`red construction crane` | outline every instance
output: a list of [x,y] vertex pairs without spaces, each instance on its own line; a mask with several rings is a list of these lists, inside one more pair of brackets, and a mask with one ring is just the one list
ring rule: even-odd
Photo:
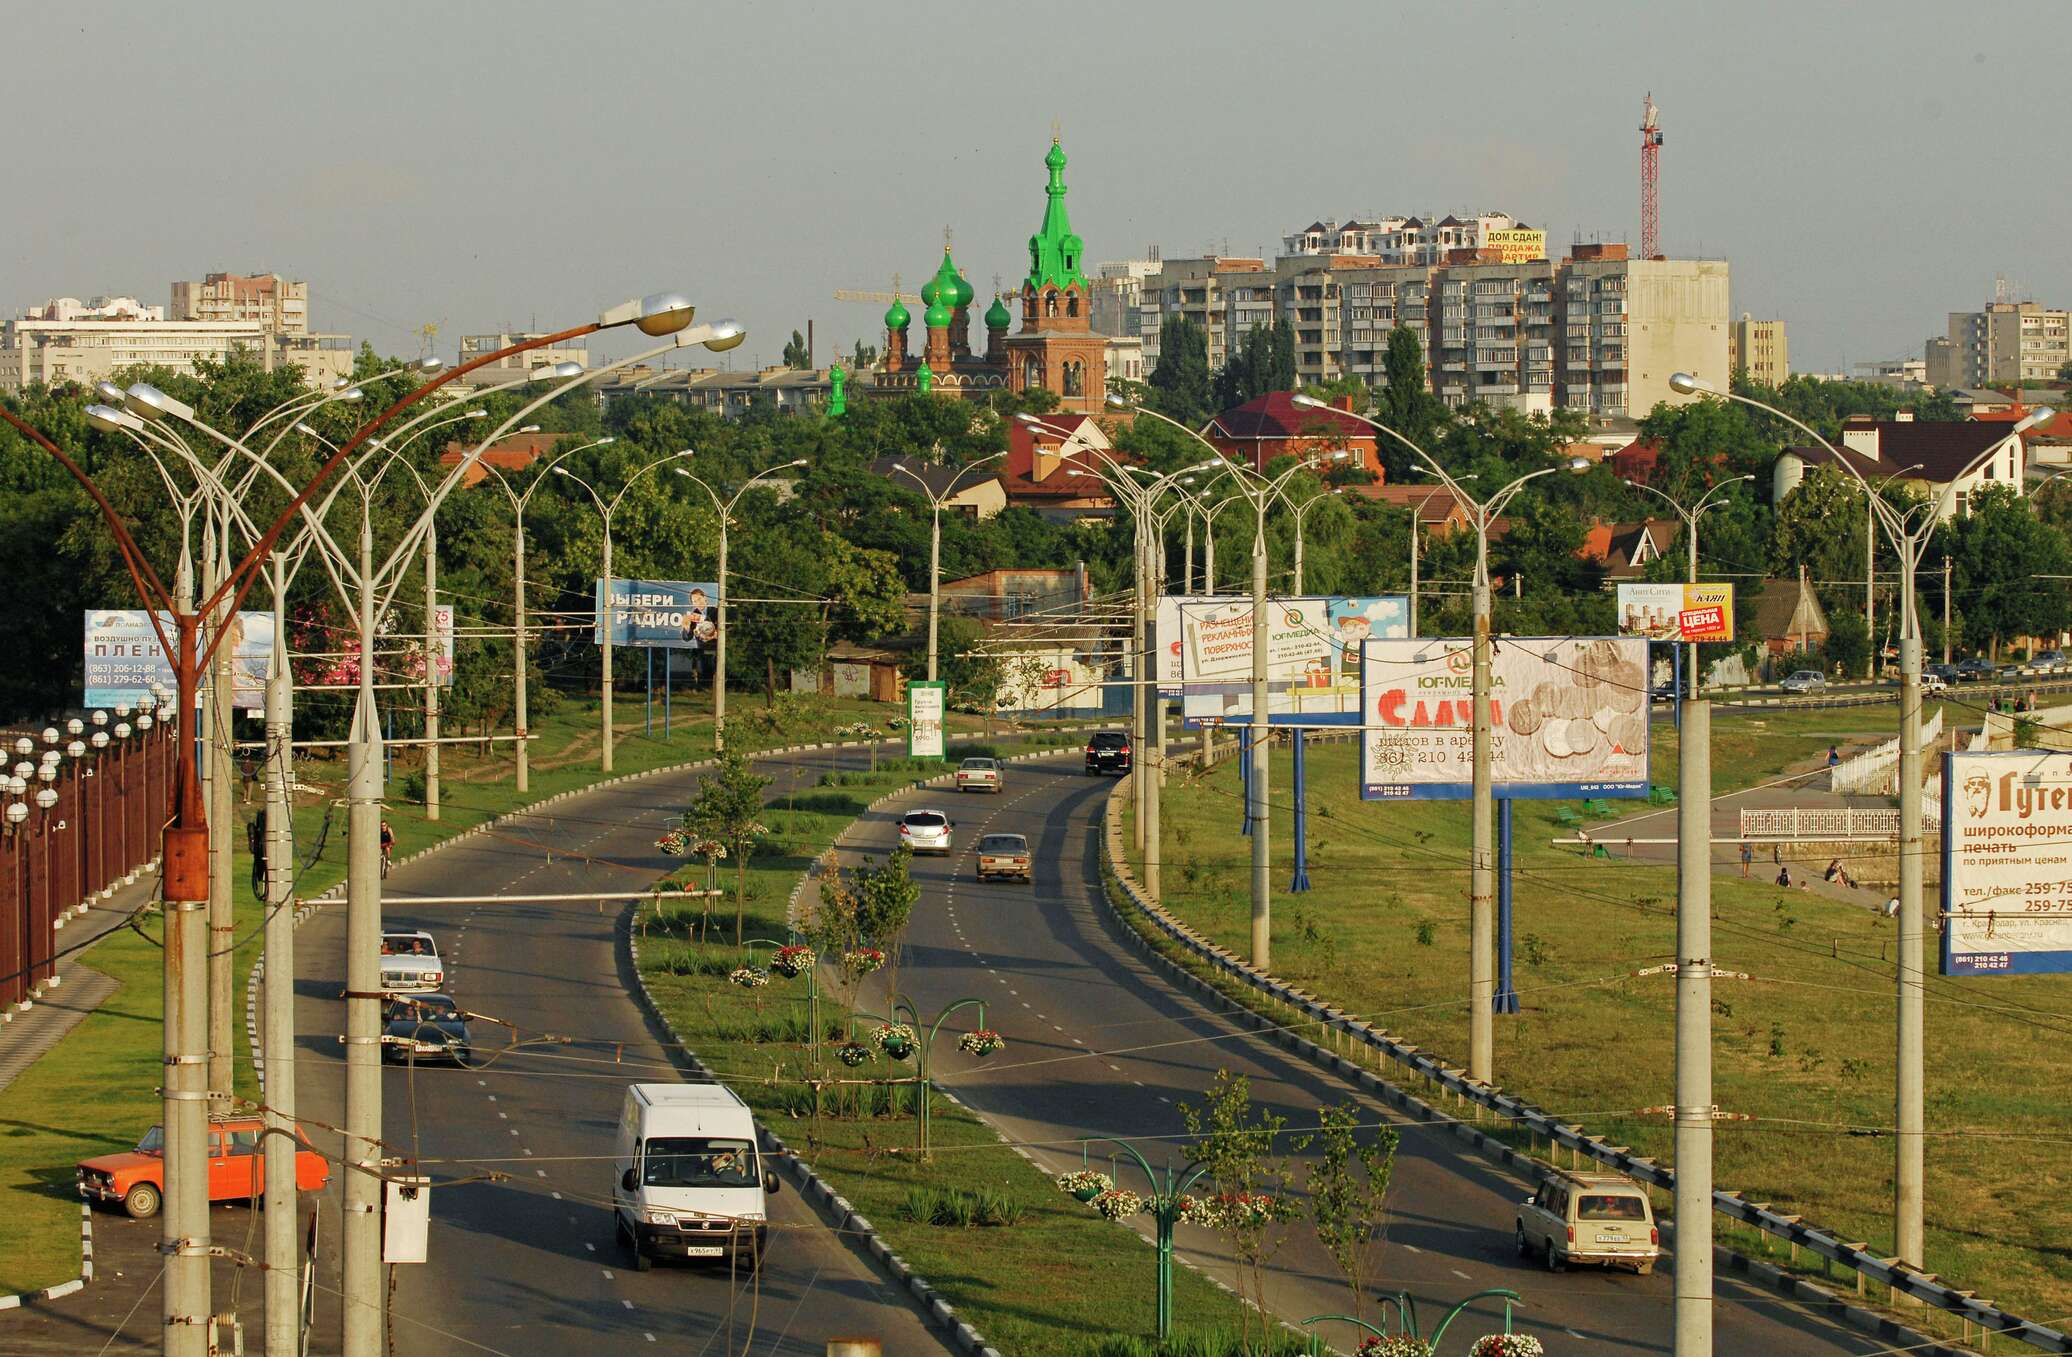
[[1660,149],[1663,143],[1663,135],[1660,129],[1657,108],[1649,91],[1644,100],[1643,120],[1640,126],[1641,138],[1641,257],[1651,259],[1659,257],[1658,226],[1658,180]]

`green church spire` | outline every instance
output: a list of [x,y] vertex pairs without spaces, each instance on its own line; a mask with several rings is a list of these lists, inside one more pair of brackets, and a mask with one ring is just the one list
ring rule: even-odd
[[1063,180],[1063,170],[1068,160],[1056,138],[1044,160],[1048,170],[1047,201],[1044,218],[1038,233],[1029,239],[1030,269],[1025,286],[1033,292],[1047,287],[1088,286],[1081,268],[1083,248],[1082,239],[1072,232],[1064,200],[1067,190]]

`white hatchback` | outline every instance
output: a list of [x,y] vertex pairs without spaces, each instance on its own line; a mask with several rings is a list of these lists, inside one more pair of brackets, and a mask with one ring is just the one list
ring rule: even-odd
[[952,852],[952,831],[954,823],[938,810],[919,809],[907,812],[899,823],[899,842],[917,855],[926,853],[948,855]]

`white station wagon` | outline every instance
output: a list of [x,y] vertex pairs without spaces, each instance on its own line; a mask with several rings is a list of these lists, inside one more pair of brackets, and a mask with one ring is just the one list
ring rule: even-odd
[[446,979],[445,968],[431,934],[421,931],[407,932],[385,932],[381,938],[380,975],[383,990],[393,992],[425,992],[443,989]]

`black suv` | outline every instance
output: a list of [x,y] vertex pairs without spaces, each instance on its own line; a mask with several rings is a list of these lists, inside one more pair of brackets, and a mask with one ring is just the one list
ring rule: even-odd
[[1085,771],[1087,775],[1106,773],[1129,774],[1132,766],[1132,753],[1128,735],[1120,732],[1099,732],[1090,737],[1085,748]]

